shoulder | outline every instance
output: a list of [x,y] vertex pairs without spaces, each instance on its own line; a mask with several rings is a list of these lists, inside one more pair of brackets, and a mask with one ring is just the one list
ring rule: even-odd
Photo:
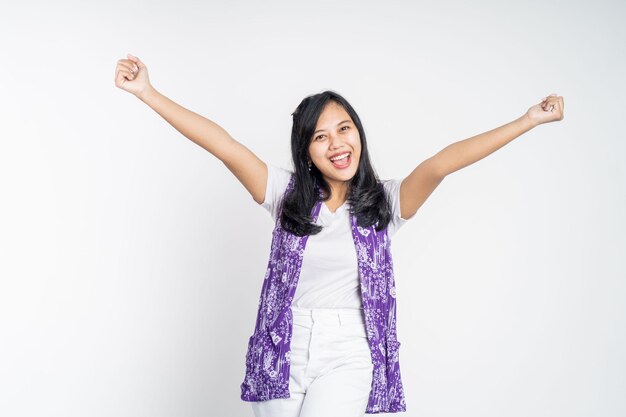
[[401,182],[402,182],[402,179],[386,179],[380,181],[382,184],[387,195],[394,196],[395,194],[399,194]]
[[274,194],[282,194],[286,189],[293,174],[293,171],[280,167],[276,165],[268,165],[268,183],[271,181]]
[[286,190],[293,173],[292,171],[273,164],[267,164],[268,168],[268,175],[266,187],[265,198],[262,206],[268,210],[272,215],[272,217],[276,218],[278,210],[278,204]]
[[388,236],[391,237],[409,220],[401,217],[400,204],[400,190],[402,179],[398,178],[382,180],[383,187],[391,205],[392,219],[388,226]]

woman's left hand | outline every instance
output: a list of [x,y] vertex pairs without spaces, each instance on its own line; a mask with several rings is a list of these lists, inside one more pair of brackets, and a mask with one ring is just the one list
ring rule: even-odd
[[562,120],[564,116],[564,104],[563,97],[556,94],[551,94],[543,99],[540,103],[529,108],[526,114],[529,119],[533,122],[535,126],[545,123]]

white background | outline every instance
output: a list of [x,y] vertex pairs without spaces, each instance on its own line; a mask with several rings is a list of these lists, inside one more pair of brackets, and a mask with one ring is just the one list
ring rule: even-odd
[[393,241],[398,300],[398,332],[408,417],[427,416],[622,416],[626,414],[626,226],[626,147],[624,143],[625,3],[620,1],[580,2],[562,1],[281,2],[229,1],[225,2],[6,2],[0,8],[0,187],[0,416],[252,416],[250,404],[239,400],[247,340],[252,331],[274,223],[220,161],[184,137],[144,103],[114,85],[115,65],[128,52],[144,60],[155,88],[178,103],[213,120],[267,162],[291,169],[289,142],[292,112],[305,95],[335,89],[352,103],[364,123],[375,168],[382,179],[406,177],[421,161],[448,145],[512,121],[551,92],[565,97],[565,120],[539,126],[484,159],[447,177]]

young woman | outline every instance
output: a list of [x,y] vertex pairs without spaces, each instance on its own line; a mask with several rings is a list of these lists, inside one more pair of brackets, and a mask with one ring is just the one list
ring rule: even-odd
[[395,285],[390,247],[391,236],[411,218],[446,176],[485,157],[539,124],[563,119],[564,104],[562,96],[551,94],[514,121],[487,132],[452,144],[421,163],[404,179],[380,181],[370,161],[365,133],[358,115],[349,103],[337,93],[328,91],[306,97],[294,111],[291,144],[294,172],[265,163],[215,123],[182,107],[159,93],[150,85],[146,64],[128,53],[127,59],[117,60],[114,85],[137,96],[185,136],[221,160],[251,194],[254,200],[270,212],[275,222],[270,258],[264,280],[254,332],[248,343],[245,378],[241,386],[241,399],[251,402],[255,415],[278,417],[361,416],[365,413],[398,412],[406,410],[399,365],[399,346],[396,330]]

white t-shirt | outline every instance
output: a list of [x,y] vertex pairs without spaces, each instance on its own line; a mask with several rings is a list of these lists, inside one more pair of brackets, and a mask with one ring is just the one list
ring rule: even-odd
[[[352,234],[348,207],[350,202],[346,201],[333,214],[323,201],[316,224],[323,226],[322,232],[308,237],[303,258],[300,275],[292,305],[301,308],[362,308],[358,270],[357,255]],[[292,172],[267,163],[268,173],[265,200],[262,204],[271,214],[275,222],[278,214],[278,202],[285,192]],[[410,219],[403,219],[400,215],[400,189],[401,179],[382,180],[386,192],[391,195],[392,209],[392,220],[388,226],[388,237],[391,239],[395,232]]]

